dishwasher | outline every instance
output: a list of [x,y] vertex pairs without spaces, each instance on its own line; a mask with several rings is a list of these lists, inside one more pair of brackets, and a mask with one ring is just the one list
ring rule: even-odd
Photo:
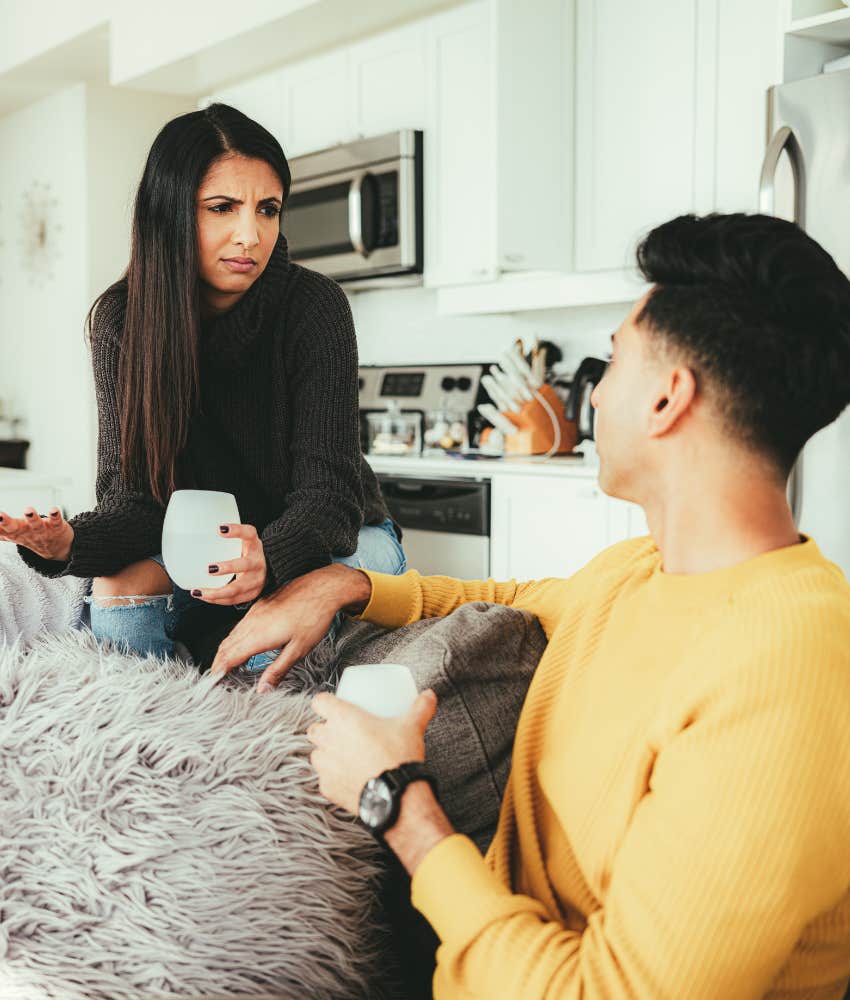
[[490,574],[490,481],[459,478],[440,479],[378,473],[377,477],[388,509],[403,530],[402,544],[406,553],[408,569],[415,569],[423,575],[444,575],[464,579],[487,579]]

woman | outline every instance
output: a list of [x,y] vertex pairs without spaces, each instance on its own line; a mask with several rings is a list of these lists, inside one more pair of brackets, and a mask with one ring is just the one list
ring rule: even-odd
[[[88,314],[99,421],[96,509],[65,520],[55,507],[45,518],[29,507],[18,520],[0,512],[0,538],[16,542],[23,560],[46,576],[91,576],[90,625],[97,638],[123,642],[136,652],[174,655],[174,639],[200,644],[202,661],[210,661],[218,642],[255,600],[308,571],[336,561],[393,573],[406,570],[400,530],[389,517],[373,472],[363,458],[359,438],[357,352],[351,312],[346,296],[332,280],[290,262],[278,221],[290,188],[290,171],[280,144],[267,130],[232,107],[218,103],[167,122],[150,150],[135,201],[130,261],[124,275],[95,300]],[[179,488],[222,490],[235,494],[243,524],[221,526],[220,532],[242,539],[242,557],[210,569],[235,578],[221,589],[182,592],[167,576],[160,554],[164,510],[172,491]],[[264,668],[277,652],[271,651],[248,660],[251,669]]]

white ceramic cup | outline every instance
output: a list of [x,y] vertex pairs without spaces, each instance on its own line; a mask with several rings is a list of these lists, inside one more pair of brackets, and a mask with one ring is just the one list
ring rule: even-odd
[[207,570],[209,565],[240,558],[242,551],[242,539],[225,537],[219,533],[219,524],[241,524],[237,503],[231,493],[203,490],[176,490],[170,497],[163,525],[161,551],[167,572],[176,585],[186,590],[224,587],[232,578],[232,574],[210,575]]
[[348,666],[344,669],[336,691],[337,696],[375,715],[383,717],[393,717],[405,714],[412,705],[418,694],[413,676],[408,667],[398,664],[380,663]]

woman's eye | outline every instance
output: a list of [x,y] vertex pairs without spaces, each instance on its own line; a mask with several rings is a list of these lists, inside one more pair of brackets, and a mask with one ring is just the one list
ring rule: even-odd
[[[278,215],[280,211],[276,206],[272,205],[263,206],[262,213],[268,218],[272,218]],[[228,203],[222,203],[218,205],[210,207],[209,211],[219,214],[224,214],[224,211],[229,211],[232,206]]]

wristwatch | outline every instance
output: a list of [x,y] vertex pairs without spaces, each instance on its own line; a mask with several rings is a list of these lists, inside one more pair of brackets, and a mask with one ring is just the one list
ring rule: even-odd
[[361,792],[359,802],[359,819],[375,837],[379,837],[395,823],[399,815],[403,792],[410,783],[424,779],[430,783],[435,795],[437,795],[437,781],[422,762],[409,762],[392,769],[385,770],[378,776],[367,781]]

